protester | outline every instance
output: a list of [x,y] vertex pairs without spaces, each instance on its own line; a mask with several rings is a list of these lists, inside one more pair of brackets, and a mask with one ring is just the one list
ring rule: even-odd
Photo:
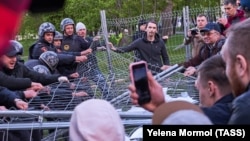
[[238,8],[236,1],[237,0],[224,0],[224,2],[223,3],[226,15],[226,17],[223,17],[218,19],[218,23],[222,24],[223,26],[222,32],[223,32],[225,36],[226,32],[225,34],[226,31],[224,30],[227,30],[230,26],[234,24],[242,21],[246,19],[245,14],[244,16],[244,11],[239,9]]
[[167,69],[169,66],[168,67],[169,63],[170,65],[169,58],[165,44],[157,32],[157,24],[153,21],[149,21],[147,24],[146,28],[146,32],[143,37],[136,40],[127,46],[123,47],[114,47],[112,43],[110,45],[110,49],[118,53],[122,53],[129,52],[134,50],[138,51],[139,56],[136,56],[136,61],[143,60],[147,62],[148,64],[148,68],[154,73],[152,74],[156,74],[162,71]]
[[181,63],[178,65],[183,65],[186,69],[184,73],[185,76],[190,76],[195,74],[196,68],[197,67],[205,60],[209,58],[214,55],[218,54],[220,52],[223,45],[225,41],[225,37],[221,35],[221,31],[219,25],[215,23],[209,23],[200,31],[203,36],[204,40],[204,43],[199,52],[200,53],[193,58],[192,58],[187,61]]
[[187,34],[187,36],[188,37],[184,38],[184,43],[181,45],[177,47],[177,49],[180,48],[185,47],[187,45],[191,44],[192,50],[192,58],[193,58],[198,55],[201,48],[204,44],[203,36],[201,35],[200,30],[204,28],[207,24],[208,23],[206,15],[202,14],[199,14],[196,18],[196,24],[197,24],[195,28],[190,29]]
[[236,24],[229,28],[227,39],[222,49],[221,54],[223,59],[226,63],[226,72],[225,72],[228,77],[229,81],[231,85],[233,94],[234,94],[235,98],[232,104],[232,115],[230,119],[229,124],[250,124],[250,115],[249,111],[250,105],[249,101],[250,101],[250,91],[249,87],[250,77],[250,61],[249,54],[250,48],[249,44],[250,32],[250,19],[248,19],[244,21]]

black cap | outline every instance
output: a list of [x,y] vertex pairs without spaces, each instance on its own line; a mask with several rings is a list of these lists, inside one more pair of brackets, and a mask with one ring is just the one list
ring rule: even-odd
[[221,33],[221,31],[220,26],[216,23],[208,23],[204,28],[199,31],[202,32],[207,32],[212,30],[216,30],[217,32]]

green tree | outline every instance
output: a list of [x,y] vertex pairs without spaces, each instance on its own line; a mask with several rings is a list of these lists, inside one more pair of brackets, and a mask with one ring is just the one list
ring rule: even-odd
[[20,32],[21,34],[32,33],[37,33],[38,28],[41,23],[48,21],[54,24],[57,30],[60,30],[60,23],[62,19],[67,17],[71,18],[76,22],[82,21],[87,27],[89,31],[98,31],[101,25],[100,18],[100,10],[106,10],[106,18],[122,18],[138,16],[144,14],[154,13],[167,12],[174,10],[182,9],[183,6],[187,5],[191,8],[212,7],[221,3],[217,0],[66,0],[65,6],[62,10],[54,12],[48,13],[35,14],[35,15],[28,13],[24,16]]

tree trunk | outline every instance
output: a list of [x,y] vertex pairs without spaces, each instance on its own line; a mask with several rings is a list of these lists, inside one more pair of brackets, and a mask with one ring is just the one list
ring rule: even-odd
[[164,10],[161,14],[161,17],[159,29],[159,33],[163,36],[167,35],[169,36],[173,34],[173,31],[171,27],[173,26],[172,21],[174,20],[172,19],[174,15],[172,14],[173,4],[172,0],[166,0],[167,4]]

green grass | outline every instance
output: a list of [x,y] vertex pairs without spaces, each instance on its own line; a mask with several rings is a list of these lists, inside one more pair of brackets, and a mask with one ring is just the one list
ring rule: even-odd
[[170,64],[172,64],[172,65],[177,63],[181,63],[181,62],[185,61],[185,56],[186,58],[185,52],[185,48],[183,48],[176,50],[175,49],[177,46],[183,43],[183,37],[184,39],[183,35],[177,35],[179,34],[175,35],[174,35],[169,38],[167,42],[167,49],[169,56],[170,60]]

